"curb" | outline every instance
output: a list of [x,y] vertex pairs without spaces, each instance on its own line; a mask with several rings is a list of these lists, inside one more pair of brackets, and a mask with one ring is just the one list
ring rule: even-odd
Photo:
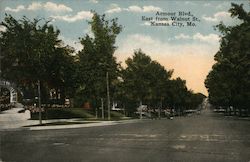
[[142,120],[136,120],[120,121],[105,121],[93,123],[83,124],[85,123],[81,124],[64,125],[48,126],[38,126],[28,127],[28,130],[45,130],[62,129],[66,129],[79,128],[90,127],[107,126],[122,124],[126,124],[133,123],[141,121]]

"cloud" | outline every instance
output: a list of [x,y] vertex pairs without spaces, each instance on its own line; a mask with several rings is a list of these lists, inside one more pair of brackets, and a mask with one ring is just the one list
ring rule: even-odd
[[6,31],[6,27],[2,25],[0,25],[0,32],[5,32]]
[[175,39],[180,40],[178,39],[182,39],[186,40],[184,39],[197,40],[203,42],[209,43],[211,44],[218,43],[220,39],[219,35],[211,33],[212,34],[204,35],[200,33],[197,33],[192,36],[181,33],[182,34],[180,34],[176,36],[175,35]]
[[159,7],[151,6],[144,6],[143,8],[143,12],[152,12],[157,11],[161,11],[163,10]]
[[191,39],[192,37],[188,35],[183,34],[182,32],[180,35],[175,36],[175,39]]
[[159,7],[151,6],[145,6],[141,7],[137,6],[130,6],[127,8],[123,10],[125,10],[129,12],[151,12],[160,11],[163,10]]
[[131,12],[142,12],[143,10],[141,7],[137,6],[130,6],[127,8],[123,10],[125,10]]
[[207,21],[210,22],[218,22],[222,20],[229,19],[230,17],[230,13],[223,11],[215,13],[212,17],[206,16],[204,15],[202,18]]
[[58,4],[51,2],[42,3],[40,2],[33,2],[26,7],[22,5],[17,6],[17,8],[13,9],[9,7],[7,7],[6,6],[5,11],[18,12],[23,10],[27,10],[31,11],[40,10],[44,9],[44,10],[52,12],[69,12],[74,11],[71,8],[63,4]]
[[37,10],[44,8],[43,7],[43,5],[39,2],[32,2],[32,4],[31,4],[26,8],[29,10],[34,10],[32,11]]
[[23,5],[20,5],[15,8],[6,7],[5,10],[6,11],[14,12],[18,12],[26,9],[25,8]]
[[194,40],[199,40],[205,42],[211,43],[215,43],[219,42],[220,39],[218,35],[216,34],[203,35],[200,33],[196,33],[193,37]]
[[[118,61],[122,61],[124,66],[124,60],[132,56],[135,49],[142,48],[142,51],[151,56],[153,60],[157,60],[168,69],[174,69],[174,78],[179,76],[187,81],[187,86],[192,89],[196,92],[201,92],[207,94],[206,88],[204,86],[204,81],[214,62],[213,58],[214,54],[218,51],[219,47],[219,41],[217,44],[201,43],[193,41],[189,41],[186,43],[179,44],[175,44],[168,42],[169,41],[164,42],[156,38],[152,37],[148,35],[138,34],[133,34],[128,36],[120,42],[119,42],[117,51],[115,53],[116,58],[117,56]],[[186,37],[184,34],[182,37]],[[199,38],[197,34],[197,39]]]
[[137,40],[135,41],[142,42],[148,44],[152,44],[156,41],[152,39],[151,36],[138,34],[132,34],[134,35],[130,35],[128,38],[132,40]]
[[118,13],[122,11],[122,9],[116,4],[111,4],[110,7],[110,9],[105,12],[107,13]]
[[63,4],[56,4],[51,2],[47,2],[44,4],[44,8],[49,11],[52,11],[50,10],[57,12],[69,12],[73,11],[70,7],[66,6]]
[[144,7],[136,6],[137,5],[130,6],[127,8],[122,8],[120,7],[116,4],[111,4],[110,8],[105,12],[108,13],[118,13],[123,11],[132,12],[139,12],[143,13],[150,12],[162,11],[163,10],[159,7],[153,6],[152,5],[148,6],[142,6]]
[[89,0],[90,4],[91,3],[97,4],[98,2],[98,0]]
[[60,20],[69,22],[73,22],[81,20],[88,19],[92,18],[93,15],[94,14],[89,11],[80,11],[79,13],[78,11],[76,15],[71,15],[57,16],[59,15],[55,16],[51,16],[52,18]]
[[[142,48],[146,50],[147,52],[160,54],[164,53],[164,55],[182,54],[189,53],[196,53],[196,52],[204,54],[211,54],[211,49],[206,47],[210,46],[214,46],[214,44],[202,44],[199,42],[194,42],[188,41],[188,43],[184,44],[175,44],[167,42],[163,42],[158,39],[152,37],[148,35],[138,34],[131,34],[133,35],[128,35],[122,42],[118,50],[118,51],[124,53],[129,51],[127,50],[131,50],[128,52],[133,52],[134,49]],[[207,41],[208,38],[212,37],[211,35],[207,36],[205,36],[199,33],[198,33],[193,36],[187,36],[181,33],[182,37],[191,37],[192,39],[201,40]],[[216,43],[219,44],[219,42]]]

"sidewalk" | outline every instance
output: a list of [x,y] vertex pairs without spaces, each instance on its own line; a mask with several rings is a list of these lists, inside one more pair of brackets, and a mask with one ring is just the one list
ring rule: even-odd
[[[141,120],[136,119],[130,120],[110,121],[82,121],[78,119],[80,118],[70,119],[57,119],[43,120],[42,123],[46,123],[63,122],[78,122],[83,124],[78,124],[60,125],[40,126],[33,126],[31,125],[37,125],[39,124],[39,120],[29,120],[30,116],[30,112],[28,111],[23,112],[25,113],[19,113],[17,112],[24,109],[20,108],[14,108],[9,110],[5,111],[0,114],[0,131],[5,130],[21,129],[36,130],[60,129],[75,128],[89,127],[100,126],[104,126],[120,124],[132,123],[140,121]],[[32,126],[32,127],[26,127],[28,126]]]
[[0,117],[0,130],[3,129],[8,129],[19,128],[23,126],[23,125],[30,124],[35,124],[38,122],[34,121],[28,120],[30,117],[30,112],[28,111],[26,111],[22,113],[17,113],[22,110],[24,109],[22,108],[12,108],[12,109],[1,112]]

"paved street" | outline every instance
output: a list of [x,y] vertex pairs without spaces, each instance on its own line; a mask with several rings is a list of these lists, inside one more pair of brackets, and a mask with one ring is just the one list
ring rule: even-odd
[[0,161],[9,162],[36,162],[41,161],[46,162],[65,161],[76,162],[80,161],[95,162],[136,162],[191,161],[208,161],[206,162],[216,161],[220,162],[227,161],[241,161],[246,162],[250,161],[250,121],[241,119],[231,118],[227,118],[219,114],[215,114],[208,110],[203,110],[201,114],[188,117],[179,117],[172,120],[165,119],[159,120],[145,120],[129,123],[105,126],[71,129],[49,130],[12,130],[0,132],[1,141],[0,156]]

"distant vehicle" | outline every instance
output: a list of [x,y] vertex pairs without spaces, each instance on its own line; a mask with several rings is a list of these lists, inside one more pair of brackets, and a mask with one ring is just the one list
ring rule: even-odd
[[222,113],[224,113],[226,110],[223,108],[219,108],[217,109],[212,110],[215,112]]
[[125,108],[113,107],[110,109],[113,111],[123,111],[124,109]]

